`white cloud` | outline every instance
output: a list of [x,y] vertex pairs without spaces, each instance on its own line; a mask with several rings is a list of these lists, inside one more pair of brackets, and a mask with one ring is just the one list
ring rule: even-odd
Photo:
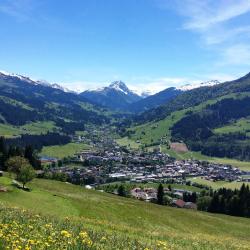
[[228,25],[228,23],[241,16],[250,12],[250,0],[221,0],[213,1],[205,0],[201,1],[195,0],[185,0],[179,1],[177,0],[175,6],[175,7],[180,14],[186,17],[185,23],[183,25],[184,29],[191,30],[200,33],[202,37],[207,44],[215,44],[220,43],[233,38],[241,34],[244,34],[250,31],[250,25]]
[[244,62],[244,65],[249,65],[250,67],[250,45],[242,44],[237,44],[232,46],[231,46],[224,49],[221,54],[222,54],[222,60],[216,64],[219,66],[236,65],[242,65]]
[[245,39],[250,37],[250,26],[245,26],[227,29],[225,27],[217,26],[215,27],[212,28],[214,29],[209,29],[202,33],[202,37],[206,44],[208,45],[212,45],[221,44],[224,42],[230,41],[231,40],[235,41],[240,40],[243,38]]
[[167,1],[163,1],[167,7],[174,8],[178,13],[184,17],[183,28],[199,34],[204,48],[210,50],[217,57],[217,61],[214,66],[237,65],[245,66],[249,65],[249,48],[248,44],[250,43],[250,23],[238,19],[245,15],[249,15],[250,11],[250,0],[218,0],[214,1],[208,0],[179,0]]
[[250,11],[250,0],[221,0],[213,1],[205,0],[201,1],[197,0],[181,0],[181,3],[179,0],[178,3],[179,11],[184,15],[188,16],[189,20],[185,23],[184,27],[188,29],[206,30],[207,29],[220,24],[247,13]]
[[0,12],[1,12],[15,18],[19,21],[26,21],[30,19],[33,9],[34,11],[35,5],[39,2],[34,2],[34,0],[1,0],[0,5]]
[[135,84],[128,84],[128,87],[135,91],[135,92],[140,93],[148,91],[153,94],[165,89],[169,87],[173,87],[183,85],[195,81],[190,79],[185,78],[181,78],[173,77],[174,78],[168,77],[163,77],[161,78],[146,78],[145,80],[141,79],[139,82],[135,82]]

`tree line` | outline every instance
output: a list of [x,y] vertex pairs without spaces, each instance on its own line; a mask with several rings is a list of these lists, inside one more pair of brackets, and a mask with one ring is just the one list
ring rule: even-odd
[[39,150],[41,150],[43,146],[59,145],[63,145],[68,143],[71,142],[71,138],[67,135],[63,135],[58,133],[51,132],[47,132],[49,133],[38,135],[30,135],[26,134],[19,136],[21,137],[5,139],[6,145],[10,147],[10,146],[14,146],[22,148],[26,147],[26,145],[31,145],[34,149]]
[[211,190],[208,192],[202,193],[202,194],[199,198],[197,204],[199,210],[206,211],[213,213],[219,213],[231,215],[235,216],[250,217],[250,194],[249,185],[247,185],[243,184],[240,189],[241,190],[234,190],[223,188],[220,189],[215,191]]
[[36,152],[32,146],[30,145],[28,145],[24,147],[23,148],[18,146],[8,145],[5,138],[4,137],[0,137],[0,169],[4,171],[5,171],[9,168],[8,167],[6,163],[10,158],[19,156],[24,158],[28,160],[28,161],[31,165],[33,167],[36,169],[40,169],[41,168],[41,164],[39,160]]

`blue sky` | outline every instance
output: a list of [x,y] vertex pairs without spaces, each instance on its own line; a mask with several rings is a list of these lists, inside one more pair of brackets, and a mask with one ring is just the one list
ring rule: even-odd
[[56,82],[75,90],[93,88],[106,85],[115,80],[123,80],[133,89],[158,91],[167,87],[215,79],[222,81],[234,79],[250,71],[250,0],[158,0],[24,0],[0,0],[0,70],[27,75],[37,79],[44,79],[50,82]]

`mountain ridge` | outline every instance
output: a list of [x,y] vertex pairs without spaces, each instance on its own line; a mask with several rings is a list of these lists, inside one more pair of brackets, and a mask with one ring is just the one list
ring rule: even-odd
[[[42,82],[34,81],[27,77],[12,75],[7,75],[0,72],[0,117],[1,123],[8,123],[14,125],[23,125],[28,122],[49,120],[57,122],[60,119],[67,119],[71,121],[80,122],[84,121],[101,123],[108,120],[101,112],[101,108],[90,102],[90,101],[83,97],[74,93],[66,92],[55,86]],[[86,106],[92,106],[91,110]]]
[[81,93],[80,95],[97,104],[116,110],[120,110],[127,111],[129,104],[133,103],[143,98],[141,97],[128,88],[124,82],[120,81],[114,81],[116,82],[112,82],[109,86],[100,88],[95,90],[87,90]]

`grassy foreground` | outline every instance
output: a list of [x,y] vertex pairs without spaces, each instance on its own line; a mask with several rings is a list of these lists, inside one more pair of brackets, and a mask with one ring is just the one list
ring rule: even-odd
[[[40,248],[35,245],[28,249],[249,249],[250,237],[250,219],[234,217],[160,206],[148,203],[90,190],[86,190],[81,187],[55,181],[36,179],[30,184],[32,192],[26,192],[11,186],[10,181],[7,177],[0,177],[0,185],[7,186],[9,192],[0,194],[1,205],[0,210],[0,237],[3,245],[10,244],[8,236],[12,244],[14,238],[20,241],[26,239],[23,245],[27,243],[27,239],[49,244],[50,246]],[[51,247],[55,244],[62,244],[61,247]]]

